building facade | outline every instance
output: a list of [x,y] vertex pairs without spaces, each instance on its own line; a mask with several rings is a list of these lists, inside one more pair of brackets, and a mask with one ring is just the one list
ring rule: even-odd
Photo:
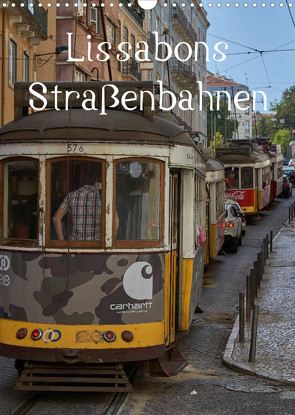
[[1,41],[0,54],[1,69],[0,74],[0,127],[14,119],[14,83],[20,81],[33,81],[36,77],[36,68],[35,64],[37,51],[37,46],[46,41],[48,33],[48,11],[38,5],[39,1],[34,0],[22,3],[19,1],[11,2],[7,2],[4,8],[4,2],[0,3],[0,36]]
[[[235,120],[238,127],[234,129],[233,136],[231,137],[225,137],[225,139],[231,138],[240,139],[247,139],[252,138],[252,121],[253,101],[251,96],[251,92],[247,86],[233,81],[233,80],[225,78],[218,74],[214,75],[208,72],[207,81],[207,91],[211,93],[212,96],[216,96],[218,91],[221,92],[227,92],[230,97],[230,103],[231,107],[230,114],[230,119]],[[240,107],[246,109],[241,109],[237,108],[234,104],[234,98],[237,93],[242,93],[239,95],[241,99],[245,98],[245,101],[239,104]],[[243,90],[244,91],[249,94],[249,99],[246,99],[248,94],[242,94]],[[222,95],[223,99],[227,99],[223,93]]]
[[[209,24],[206,11],[200,6],[197,0],[192,1],[184,0],[181,5],[170,0],[164,3],[160,2],[151,10],[146,13],[146,28],[150,46],[154,44],[153,33],[155,30],[158,34],[158,41],[168,43],[172,48],[172,56],[167,62],[160,62],[154,59],[153,66],[144,77],[153,81],[162,80],[165,85],[176,93],[178,97],[182,90],[187,90],[191,92],[193,96],[193,103],[194,111],[188,110],[180,110],[177,105],[173,111],[180,124],[189,130],[196,133],[195,136],[199,142],[206,146],[207,117],[205,105],[201,111],[197,101],[197,81],[201,81],[205,90],[206,84],[206,65],[207,63],[205,46],[201,44],[196,48],[196,42],[202,42],[206,43],[207,31]],[[160,47],[158,53],[160,58],[164,56],[167,52],[166,47]],[[191,58],[187,60],[188,54],[188,50],[184,43],[189,44],[193,51]],[[176,59],[175,51],[176,49],[180,59]],[[153,48],[152,53],[157,52]]]

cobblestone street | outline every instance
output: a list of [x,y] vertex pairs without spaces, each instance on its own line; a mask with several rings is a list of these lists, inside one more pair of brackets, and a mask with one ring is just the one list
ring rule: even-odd
[[[154,413],[169,414],[172,406],[175,414],[229,415],[233,414],[254,415],[293,415],[295,388],[291,386],[284,386],[275,382],[257,378],[230,370],[222,364],[222,355],[237,315],[238,293],[245,288],[245,278],[251,267],[265,234],[271,230],[277,233],[283,221],[287,219],[287,207],[291,201],[280,200],[272,210],[265,212],[259,224],[249,225],[243,240],[243,245],[237,254],[229,254],[218,258],[205,274],[204,285],[200,306],[203,312],[196,314],[189,334],[179,341],[180,349],[188,359],[189,363],[183,372],[176,377],[166,378],[154,378],[147,376],[138,377],[134,383],[134,393],[129,395],[121,414],[140,415]],[[72,413],[79,415],[87,413],[95,415],[103,414],[107,403],[112,398],[103,394],[76,394],[64,393],[61,400],[59,393],[50,393],[43,397],[31,410],[32,415],[45,415],[51,414],[66,415]],[[26,394],[13,391],[13,386],[16,375],[12,360],[1,358],[1,400],[3,415],[9,414],[9,410],[22,400]],[[284,302],[278,297],[268,304],[268,311],[284,312],[284,303],[288,302],[282,293]],[[269,263],[270,272],[277,272],[271,268],[281,259],[274,256]],[[291,272],[287,275],[286,296],[288,284],[293,281]],[[285,264],[294,259],[285,257]],[[259,345],[256,359],[260,359]],[[286,274],[282,274],[282,278],[286,278]]]

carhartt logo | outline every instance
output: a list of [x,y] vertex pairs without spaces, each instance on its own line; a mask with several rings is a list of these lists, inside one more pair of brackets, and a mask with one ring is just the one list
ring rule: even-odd
[[127,295],[136,300],[141,300],[152,299],[153,289],[153,276],[152,274],[153,270],[151,265],[144,261],[133,263],[124,274],[123,281],[123,286],[125,291]]

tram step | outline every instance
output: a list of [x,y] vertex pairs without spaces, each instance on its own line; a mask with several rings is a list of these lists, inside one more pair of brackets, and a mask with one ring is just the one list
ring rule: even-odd
[[123,364],[111,365],[102,365],[104,364],[91,365],[67,366],[42,363],[29,363],[27,362],[18,379],[15,386],[15,390],[48,391],[61,391],[66,392],[70,391],[85,392],[133,392],[133,389],[122,365]]

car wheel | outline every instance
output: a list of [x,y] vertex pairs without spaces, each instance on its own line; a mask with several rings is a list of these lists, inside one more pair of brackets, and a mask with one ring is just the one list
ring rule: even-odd
[[244,230],[242,230],[242,236],[245,236],[246,231]]
[[237,236],[236,238],[232,238],[231,245],[231,252],[233,253],[237,253],[238,249],[238,241]]
[[242,244],[242,235],[241,233],[240,237],[239,237],[237,242],[238,246],[241,246]]

